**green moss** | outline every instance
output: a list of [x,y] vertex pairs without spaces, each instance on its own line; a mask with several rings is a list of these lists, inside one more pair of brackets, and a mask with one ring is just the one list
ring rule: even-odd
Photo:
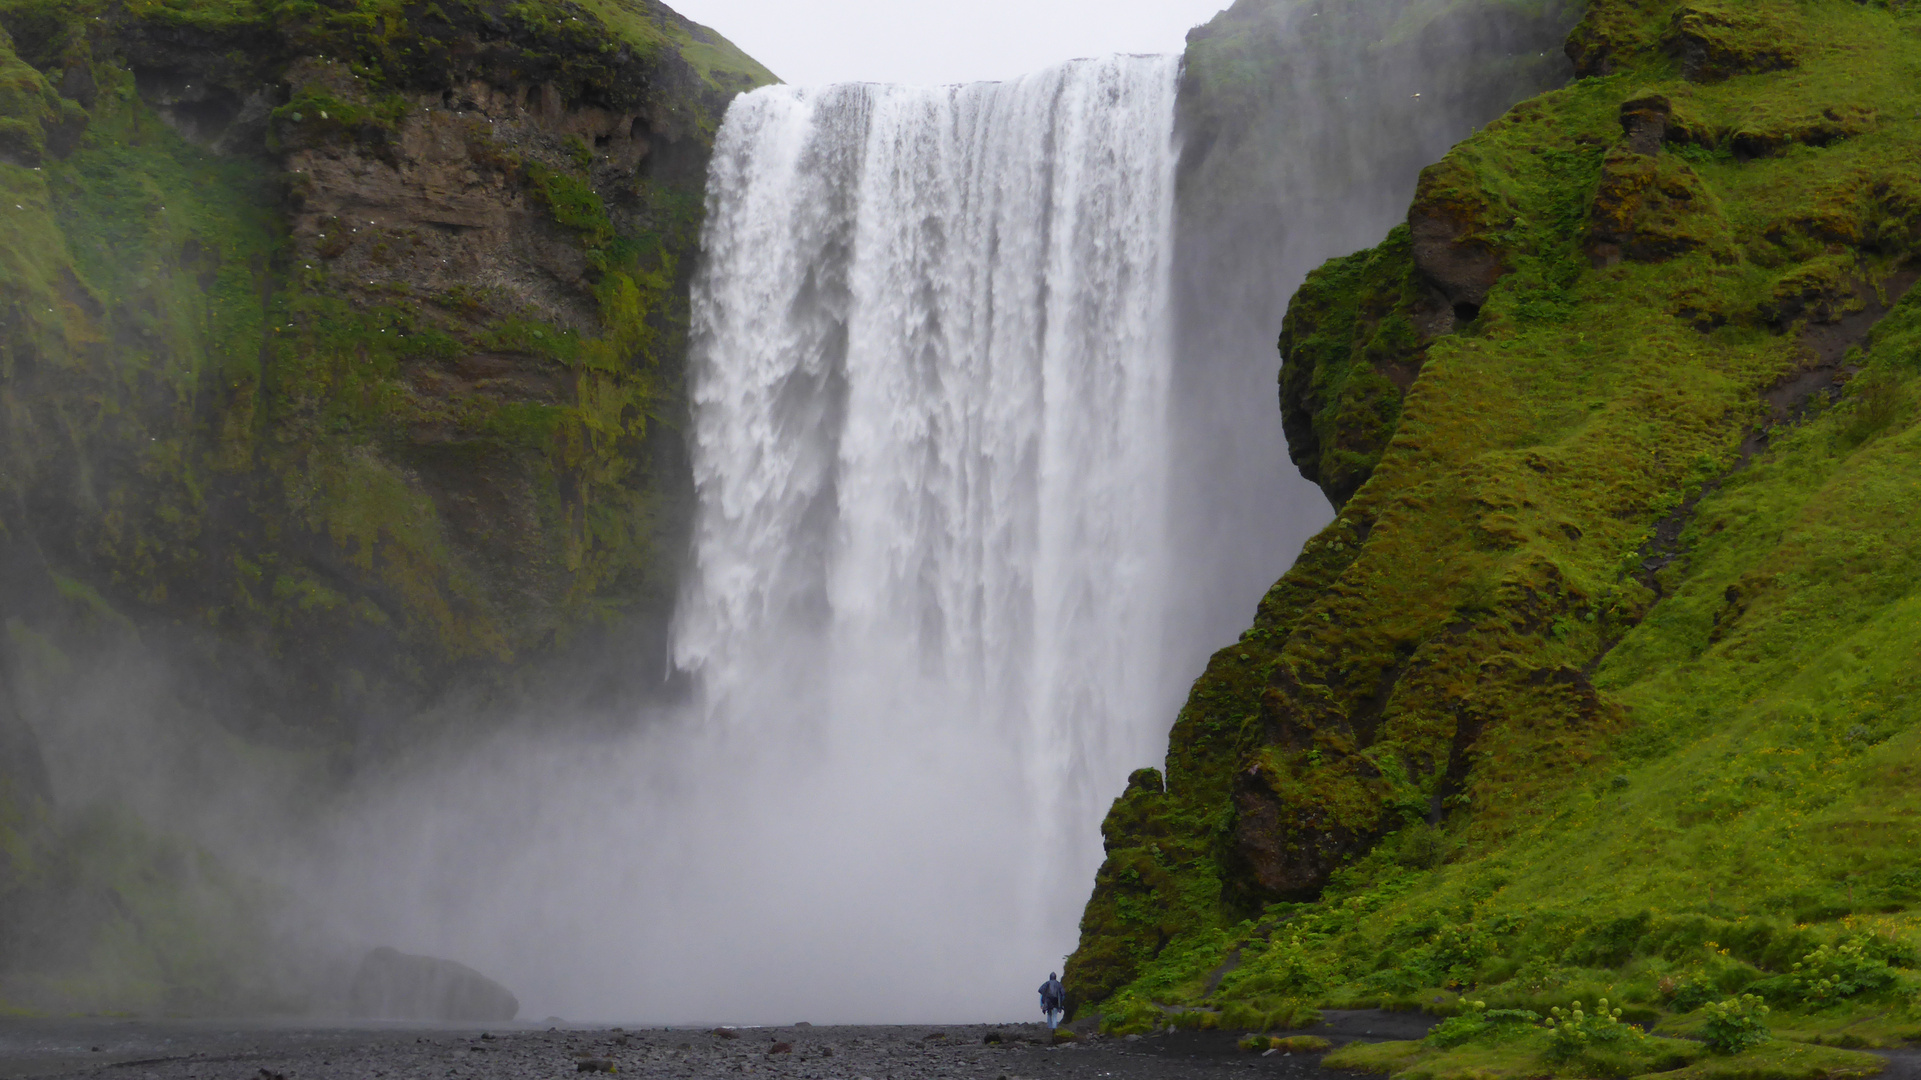
[[1417,306],[1421,287],[1415,272],[1408,230],[1399,227],[1381,247],[1330,262],[1311,273],[1295,297],[1282,330],[1282,410],[1292,456],[1305,478],[1320,484],[1337,507],[1345,503],[1370,474],[1400,421],[1402,387],[1412,382],[1423,361],[1427,339],[1404,312]]
[[671,12],[637,0],[586,0],[583,6],[594,13],[606,26],[625,40],[656,46],[670,43],[711,87],[726,92],[740,91],[779,81],[766,68],[711,30],[688,21]]
[[[266,124],[266,154],[312,148],[387,160],[420,96],[481,79],[498,87],[542,86],[546,103],[648,116],[654,146],[696,165],[731,95],[772,78],[722,40],[653,3],[315,3],[308,0],[0,0],[0,445],[0,507],[35,507],[0,524],[0,538],[46,552],[59,619],[8,620],[7,662],[31,667],[40,694],[56,700],[86,673],[65,657],[162,629],[182,681],[235,706],[222,718],[239,744],[296,746],[319,770],[365,735],[403,741],[472,721],[473,708],[410,723],[453,685],[475,701],[512,695],[534,661],[553,658],[572,638],[624,620],[666,618],[686,514],[684,466],[663,425],[680,410],[689,271],[703,209],[694,168],[667,178],[614,176],[576,140],[569,153],[535,139],[506,147],[468,138],[468,151],[554,221],[549,238],[584,255],[593,303],[566,315],[517,308],[505,293],[472,289],[426,298],[402,281],[367,287],[336,272],[343,249],[322,244],[309,263],[286,222],[313,190],[262,154],[218,155],[183,138],[144,97],[120,58],[137,49],[170,49],[237,98],[264,84],[294,87]],[[225,1009],[239,978],[236,956],[202,944],[183,901],[156,896],[154,910],[101,928],[95,955],[40,973],[25,999],[77,1007]],[[85,844],[174,859],[169,838],[105,830]],[[404,229],[369,241],[400,247]]]
[[[1809,363],[1803,346],[1861,326],[1912,276],[1917,246],[1910,163],[1921,156],[1921,11],[1836,1],[1792,5],[1793,67],[1693,78],[1664,42],[1679,4],[1592,3],[1577,43],[1608,37],[1614,73],[1527,101],[1459,146],[1424,179],[1417,210],[1452,220],[1501,270],[1477,313],[1418,346],[1420,367],[1403,397],[1368,382],[1367,351],[1421,311],[1406,234],[1321,269],[1289,309],[1289,358],[1302,357],[1290,445],[1327,466],[1326,442],[1385,443],[1333,522],[1268,596],[1245,642],[1216,655],[1172,729],[1165,794],[1131,788],[1107,819],[1107,855],[1070,969],[1070,991],[1221,1012],[1286,997],[1323,1005],[1416,1004],[1443,1010],[1464,990],[1496,1006],[1541,1011],[1607,995],[1648,1024],[1695,1006],[1687,987],[1767,995],[1776,1008],[1784,1071],[1848,1067],[1805,1062],[1791,1040],[1895,1039],[1912,1024],[1918,922],[1913,792],[1921,690],[1913,671],[1921,548],[1904,508],[1921,476],[1921,297],[1910,293],[1842,365],[1863,367],[1844,389],[1776,413],[1760,395]],[[1861,999],[1815,1007],[1792,966],[1852,942],[1886,968]],[[1673,110],[1653,157],[1633,153],[1622,123],[1658,96]],[[1525,1053],[1512,1061],[1442,1061],[1441,1071],[1524,1069]],[[1237,964],[1215,981],[1190,975],[1204,952]],[[1398,1073],[1414,1051],[1370,1050]],[[1786,6],[1758,5],[1756,17],[1789,19]],[[1367,408],[1340,412],[1344,386]]]

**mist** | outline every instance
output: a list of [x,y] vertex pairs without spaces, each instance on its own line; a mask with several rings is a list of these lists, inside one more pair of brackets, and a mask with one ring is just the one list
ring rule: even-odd
[[460,960],[508,986],[527,1019],[640,1023],[953,1022],[1032,1019],[1035,986],[1074,949],[1078,916],[1102,856],[1099,820],[1134,768],[1161,765],[1167,730],[1208,654],[1231,643],[1331,507],[1289,462],[1276,401],[1274,344],[1289,295],[1322,260],[1375,243],[1402,218],[1420,168],[1514,101],[1566,78],[1555,48],[1572,16],[1555,9],[1533,23],[1428,20],[1444,4],[1240,4],[1213,27],[1280,75],[1238,95],[1168,58],[1114,56],[965,88],[770,87],[735,101],[716,148],[696,294],[690,454],[699,504],[667,671],[639,652],[622,678],[653,688],[650,700],[608,711],[555,688],[551,705],[501,716],[454,698],[436,707],[440,731],[389,757],[340,750],[354,735],[245,739],[185,707],[159,651],[105,648],[60,687],[17,687],[56,806],[122,805],[153,829],[191,837],[272,896],[265,936],[244,938],[264,1001],[339,1016],[351,965],[372,945]]

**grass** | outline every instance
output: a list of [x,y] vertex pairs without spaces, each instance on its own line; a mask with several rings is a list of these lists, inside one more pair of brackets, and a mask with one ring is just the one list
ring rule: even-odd
[[[1537,1013],[1607,995],[1638,1021],[1685,1032],[1701,995],[1760,994],[1776,1009],[1777,1042],[1750,1063],[1698,1065],[1723,1075],[1804,1075],[1833,1066],[1812,1043],[1886,1045],[1920,1035],[1921,861],[1921,675],[1921,540],[1910,520],[1921,482],[1921,294],[1910,294],[1851,358],[1847,387],[1778,422],[1760,392],[1802,366],[1801,331],[1862,309],[1921,256],[1921,212],[1910,164],[1921,156],[1921,13],[1908,6],[1806,1],[1744,8],[1790,46],[1796,65],[1687,80],[1670,49],[1673,4],[1591,3],[1583,33],[1612,49],[1617,71],[1521,103],[1426,173],[1416,204],[1451,216],[1465,241],[1490,245],[1506,273],[1458,331],[1418,342],[1381,331],[1419,305],[1404,235],[1317,273],[1289,311],[1290,441],[1311,430],[1338,515],[1269,595],[1244,640],[1215,655],[1173,727],[1165,783],[1132,785],[1107,818],[1108,850],[1067,983],[1088,1007],[1229,1009],[1380,1005],[1453,1011],[1460,994]],[[1672,104],[1667,146],[1652,160],[1622,150],[1621,106],[1652,94]],[[1826,999],[1793,965],[1829,964],[1822,947],[1864,949],[1871,985]],[[1456,1060],[1423,1050],[1437,1076],[1519,1068],[1496,1046]],[[1619,234],[1644,248],[1610,265],[1594,245]],[[1419,371],[1407,392],[1379,374],[1396,364]],[[1372,1049],[1395,1074],[1416,1065]],[[1743,439],[1770,424],[1758,453]]]
[[1861,1052],[1775,1041],[1733,1056],[1712,1056],[1696,1044],[1671,1039],[1649,1038],[1630,1051],[1601,1051],[1558,1060],[1546,1049],[1546,1034],[1536,1030],[1508,1040],[1443,1049],[1421,1041],[1350,1043],[1328,1054],[1322,1061],[1325,1068],[1390,1075],[1398,1080],[1523,1080],[1542,1077],[1602,1078],[1656,1075],[1677,1080],[1853,1080],[1878,1074],[1885,1065],[1879,1058]]

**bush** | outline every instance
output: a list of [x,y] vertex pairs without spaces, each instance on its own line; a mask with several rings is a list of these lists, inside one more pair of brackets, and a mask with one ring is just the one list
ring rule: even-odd
[[1691,1012],[1715,1001],[1721,997],[1719,989],[1710,982],[1693,981],[1678,987],[1670,1000],[1670,1005],[1676,1013],[1686,1013]]
[[1503,1034],[1503,1030],[1521,1030],[1541,1021],[1540,1015],[1529,1010],[1509,1009],[1487,1009],[1484,1001],[1464,1002],[1460,1013],[1445,1020],[1429,1032],[1425,1041],[1432,1046],[1446,1048]]
[[1110,1000],[1103,1009],[1101,1019],[1101,1030],[1104,1034],[1117,1035],[1139,1034],[1159,1028],[1165,1021],[1165,1014],[1160,1008],[1152,1003],[1131,995],[1123,995]]
[[1858,445],[1905,418],[1908,403],[1899,381],[1891,372],[1871,370],[1853,381],[1849,388],[1849,410],[1840,432],[1842,439],[1849,445]]
[[1808,1004],[1822,1005],[1860,994],[1886,989],[1897,981],[1897,975],[1884,959],[1869,952],[1866,945],[1859,941],[1845,941],[1837,946],[1822,945],[1793,966],[1789,981],[1795,995]]
[[1576,1000],[1569,1009],[1554,1008],[1544,1024],[1549,1030],[1549,1056],[1558,1060],[1566,1060],[1594,1048],[1646,1038],[1640,1030],[1621,1022],[1621,1009],[1610,1008],[1608,999],[1601,997],[1592,1013],[1585,1011],[1582,1002]]
[[1216,1012],[1203,1009],[1187,1009],[1173,1014],[1169,1019],[1170,1024],[1177,1029],[1188,1030],[1213,1030],[1219,1026],[1220,1018]]
[[1770,1009],[1754,994],[1745,994],[1737,998],[1732,998],[1707,1006],[1708,1020],[1701,1030],[1702,1041],[1716,1052],[1723,1054],[1739,1053],[1769,1040],[1772,1035],[1765,1022]]
[[1227,1002],[1222,1005],[1218,1026],[1236,1030],[1264,1031],[1307,1027],[1319,1022],[1320,1013],[1310,1005],[1297,999],[1256,998],[1252,1000]]

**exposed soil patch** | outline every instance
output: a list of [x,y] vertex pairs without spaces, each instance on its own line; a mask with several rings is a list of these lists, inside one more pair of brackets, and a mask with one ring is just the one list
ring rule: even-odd
[[[1879,290],[1863,283],[1857,294],[1864,307],[1827,322],[1809,323],[1799,338],[1805,357],[1804,365],[1763,391],[1761,397],[1770,410],[1767,420],[1745,432],[1736,463],[1723,475],[1704,484],[1701,489],[1657,523],[1653,535],[1643,549],[1633,577],[1655,595],[1656,603],[1667,595],[1658,575],[1680,556],[1680,538],[1702,499],[1718,490],[1726,479],[1745,470],[1756,455],[1767,448],[1770,432],[1778,425],[1800,422],[1816,394],[1824,394],[1829,402],[1838,400],[1848,379],[1861,369],[1845,362],[1851,349],[1864,345],[1873,329],[1921,279],[1921,269],[1905,269],[1882,281]],[[1590,661],[1585,669],[1590,675],[1632,626],[1628,626]]]

